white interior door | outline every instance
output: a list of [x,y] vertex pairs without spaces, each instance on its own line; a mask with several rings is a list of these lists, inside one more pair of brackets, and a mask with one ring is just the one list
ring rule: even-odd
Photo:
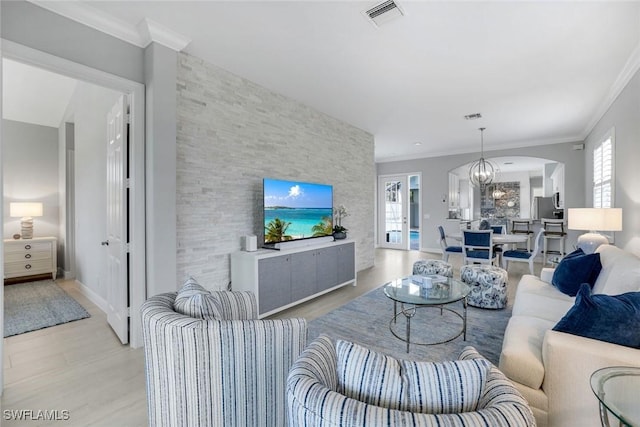
[[107,169],[107,240],[101,243],[107,247],[107,301],[108,305],[107,320],[123,344],[129,343],[128,284],[128,232],[127,166],[127,138],[126,99],[123,94],[113,107],[107,118],[108,126]]
[[379,247],[409,250],[408,198],[409,193],[408,176],[404,175],[398,176],[385,176],[379,177],[378,196],[379,204]]

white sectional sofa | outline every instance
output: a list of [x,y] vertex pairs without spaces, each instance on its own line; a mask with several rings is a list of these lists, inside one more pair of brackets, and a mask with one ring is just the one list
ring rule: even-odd
[[[539,427],[579,427],[600,426],[598,402],[590,387],[590,376],[597,369],[608,366],[640,366],[640,350],[551,330],[573,305],[575,298],[563,294],[550,284],[553,273],[553,269],[543,269],[540,278],[530,275],[524,275],[518,285],[511,318],[506,329],[499,367],[506,376],[511,379],[530,404]],[[603,267],[593,288],[593,293],[615,295],[632,291],[640,291],[640,258],[611,245],[603,245],[597,249]]]

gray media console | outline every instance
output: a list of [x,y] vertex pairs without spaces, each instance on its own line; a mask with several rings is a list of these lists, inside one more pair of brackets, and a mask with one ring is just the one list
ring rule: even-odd
[[259,317],[264,317],[320,295],[337,288],[351,283],[355,285],[356,276],[355,259],[355,242],[351,239],[276,251],[263,249],[253,252],[236,252],[231,255],[231,281],[233,291],[251,291],[257,296]]

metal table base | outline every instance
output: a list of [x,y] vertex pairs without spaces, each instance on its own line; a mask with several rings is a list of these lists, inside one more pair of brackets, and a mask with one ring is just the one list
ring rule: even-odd
[[[463,340],[466,341],[467,313],[467,300],[462,298],[463,308],[463,312],[462,314],[452,309],[445,307],[442,305],[411,305],[411,307],[405,308],[404,304],[401,303],[401,309],[398,314],[397,307],[398,302],[394,301],[394,315],[390,322],[389,327],[391,333],[397,338],[405,342],[406,342],[406,352],[410,353],[410,344],[421,345],[434,345],[446,343],[451,341],[463,334]],[[445,310],[459,317],[462,321],[462,329],[455,335],[445,340],[434,342],[411,342],[411,319],[415,316],[417,308],[432,308],[441,309],[441,316]],[[402,314],[406,319],[406,335],[404,338],[394,331],[393,324],[397,323],[397,318]]]

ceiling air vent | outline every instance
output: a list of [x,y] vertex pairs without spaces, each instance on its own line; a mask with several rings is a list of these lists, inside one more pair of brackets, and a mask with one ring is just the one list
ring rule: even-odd
[[387,0],[367,10],[362,12],[374,26],[378,27],[396,18],[403,16],[404,12],[394,0]]
[[476,113],[472,114],[466,115],[463,117],[467,120],[476,120],[482,118],[482,117],[481,113]]

